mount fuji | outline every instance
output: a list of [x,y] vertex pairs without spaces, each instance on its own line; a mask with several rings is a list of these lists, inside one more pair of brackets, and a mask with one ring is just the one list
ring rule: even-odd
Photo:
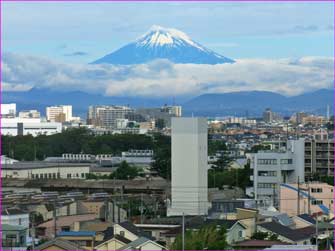
[[192,40],[188,35],[181,31],[174,29],[157,26],[153,26],[148,32],[135,41],[93,62],[93,64],[113,64],[126,65],[146,63],[158,59],[167,59],[174,63],[180,63],[184,64],[188,63],[197,64],[211,64],[234,63],[234,60],[223,56],[207,48]]

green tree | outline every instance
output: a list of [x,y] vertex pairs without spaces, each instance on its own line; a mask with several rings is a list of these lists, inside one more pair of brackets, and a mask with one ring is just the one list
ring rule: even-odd
[[258,240],[264,240],[268,237],[268,233],[258,231],[254,233],[251,237],[251,239]]
[[160,176],[164,178],[169,179],[169,178],[171,174],[171,138],[168,136],[163,135],[159,134],[155,134],[153,137],[154,145],[154,154],[153,158],[152,169],[156,171]]
[[112,173],[111,178],[121,179],[122,180],[133,179],[138,176],[140,170],[139,168],[134,166],[130,166],[126,161],[122,161],[120,165],[114,173]]
[[[196,231],[191,230],[187,230],[185,234],[185,250],[223,250],[227,247],[226,236],[226,231],[224,227],[218,227],[215,225],[208,225],[203,227]],[[175,241],[172,245],[171,250],[182,250],[182,235],[178,235]]]
[[208,139],[208,155],[213,155],[217,153],[219,151],[226,151],[227,149],[226,143],[224,141],[220,140],[216,140]]
[[211,188],[222,188],[223,185],[234,186],[244,189],[252,184],[250,180],[250,176],[252,172],[250,168],[250,164],[248,162],[243,169],[222,170],[220,169],[210,169],[208,172],[208,186]]
[[269,145],[260,144],[252,146],[251,150],[249,151],[252,153],[257,153],[259,151],[270,150],[271,146]]

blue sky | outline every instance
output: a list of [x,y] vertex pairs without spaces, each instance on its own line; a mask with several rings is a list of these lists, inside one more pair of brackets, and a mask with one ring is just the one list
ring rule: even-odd
[[19,3],[5,2],[3,6],[3,47],[5,51],[28,55],[35,55],[55,59],[63,62],[76,63],[87,63],[103,56],[134,40],[145,32],[154,24],[179,29],[186,33],[196,41],[230,58],[296,58],[307,56],[333,56],[333,3],[225,3],[108,3],[104,2],[96,3],[79,2],[73,3],[43,3],[39,2]]

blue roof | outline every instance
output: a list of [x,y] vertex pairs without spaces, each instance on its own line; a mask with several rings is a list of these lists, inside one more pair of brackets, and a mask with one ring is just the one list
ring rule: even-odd
[[63,231],[58,234],[58,236],[95,236],[96,232],[92,231]]

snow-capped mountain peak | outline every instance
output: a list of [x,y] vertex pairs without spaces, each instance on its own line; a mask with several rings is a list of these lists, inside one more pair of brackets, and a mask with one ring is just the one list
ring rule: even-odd
[[149,30],[149,31],[140,37],[135,41],[97,60],[92,63],[102,64],[100,63],[109,64],[139,64],[148,62],[157,59],[167,59],[175,63],[213,64],[229,63],[233,63],[234,61],[210,50],[194,41],[185,33],[176,29],[170,28],[165,28],[154,24]]
[[136,42],[142,45],[152,46],[173,45],[171,44],[183,42],[200,49],[203,50],[203,48],[193,41],[192,40],[187,34],[179,30],[171,28],[165,28],[157,25],[153,25],[148,32],[139,38]]

